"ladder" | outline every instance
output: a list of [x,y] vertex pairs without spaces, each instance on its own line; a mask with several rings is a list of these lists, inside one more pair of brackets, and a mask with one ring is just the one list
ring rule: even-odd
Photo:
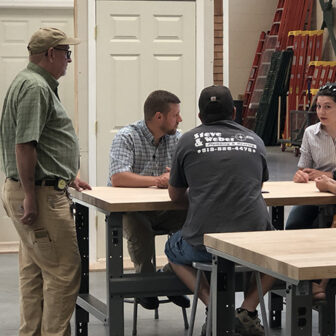
[[[251,71],[246,88],[244,101],[245,105],[243,113],[243,125],[248,128],[254,130],[256,114],[258,112],[259,104],[264,88],[267,75],[270,65],[272,54],[277,50],[285,50],[287,46],[288,32],[297,29],[304,29],[311,26],[312,7],[314,0],[279,0],[275,12],[271,28],[269,34],[266,34],[264,45],[260,58],[260,63],[255,72]],[[299,82],[303,82],[303,78],[299,77]],[[294,77],[295,85],[298,78]],[[256,77],[251,79],[251,74]],[[302,41],[305,43],[305,37]],[[255,65],[253,62],[252,69]]]
[[279,97],[283,97],[285,100],[288,90],[289,74],[293,51],[289,50],[284,51],[275,51],[272,56],[270,69],[267,75],[266,83],[261,97],[257,115],[256,116],[256,122],[255,131],[263,140],[266,146],[269,145],[275,145],[277,141],[277,133],[278,128],[282,122],[281,118],[279,119],[277,114],[279,102]]
[[307,31],[297,30],[299,31],[290,31],[287,40],[288,47],[294,51],[292,63],[286,112],[286,117],[285,126],[282,135],[282,139],[290,139],[290,110],[304,110],[311,97],[306,95],[307,89],[315,86],[315,81],[313,84],[313,79],[317,78],[317,73],[315,77],[311,75],[307,76],[308,72],[312,71],[309,65],[313,59],[315,61],[320,60],[322,53],[323,30]]
[[243,125],[246,127],[250,128],[249,122],[250,120],[248,116],[249,107],[253,90],[254,90],[255,82],[259,68],[261,57],[264,47],[264,43],[266,38],[266,34],[265,32],[261,32],[258,43],[255,55],[253,62],[248,80],[245,91],[243,105],[243,110],[242,115]]
[[266,80],[268,72],[270,67],[272,55],[276,49],[277,39],[277,35],[271,35],[267,34],[265,38],[264,47],[261,54],[260,58],[260,62],[256,76],[254,84],[253,89],[250,94],[250,99],[249,103],[246,108],[245,117],[244,115],[243,125],[248,128],[254,130],[255,126],[255,122],[256,114],[258,110],[261,97],[263,93]]

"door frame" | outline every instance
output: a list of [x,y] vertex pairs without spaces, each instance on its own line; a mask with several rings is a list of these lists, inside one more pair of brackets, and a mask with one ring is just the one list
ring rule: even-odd
[[[74,0],[74,13],[75,31],[82,42],[78,47],[78,57],[77,61],[78,65],[77,80],[79,88],[78,91],[78,106],[80,118],[78,120],[79,137],[81,152],[88,155],[82,155],[81,166],[81,178],[88,180],[91,186],[96,186],[96,97],[96,86],[97,82],[96,75],[96,4],[99,0],[90,0],[84,1]],[[196,78],[196,88],[195,97],[198,97],[202,89],[206,86],[213,84],[213,18],[213,0],[195,0],[196,4],[196,25],[195,29],[196,51],[196,66],[195,70]],[[90,227],[90,263],[94,263],[98,260],[96,251],[97,227],[95,225]],[[96,214],[91,210],[90,219],[90,223],[96,223]],[[197,115],[198,107],[196,98],[195,105],[195,127],[198,123]]]

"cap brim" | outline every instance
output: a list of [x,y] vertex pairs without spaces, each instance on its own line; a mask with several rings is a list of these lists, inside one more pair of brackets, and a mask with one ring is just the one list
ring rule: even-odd
[[59,44],[57,45],[76,45],[80,43],[80,39],[76,38],[68,37],[64,39],[63,39],[57,43]]

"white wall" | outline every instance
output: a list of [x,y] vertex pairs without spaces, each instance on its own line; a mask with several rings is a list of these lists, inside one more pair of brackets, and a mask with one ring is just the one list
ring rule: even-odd
[[[327,61],[336,61],[336,56],[329,38],[329,34],[327,28],[325,28],[324,31],[324,46],[323,51],[322,60]],[[316,23],[316,29],[320,29],[323,21],[323,14],[319,1],[317,1],[316,8],[316,14],[315,18],[316,20],[315,25]],[[336,14],[336,4],[334,1],[333,4],[334,25],[334,34],[336,37],[336,26],[335,22]]]
[[255,53],[259,37],[261,31],[265,31],[270,30],[278,0],[223,0],[223,10],[228,9],[224,14],[224,54],[227,58],[223,61],[228,65],[228,69],[224,69],[224,77],[227,76],[228,80],[228,85],[235,100],[238,94],[244,94]]

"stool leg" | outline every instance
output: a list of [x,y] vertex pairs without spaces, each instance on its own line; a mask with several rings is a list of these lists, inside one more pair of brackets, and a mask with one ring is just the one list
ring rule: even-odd
[[265,336],[270,336],[270,332],[267,319],[265,306],[262,288],[261,281],[260,272],[255,272],[257,286],[259,299],[262,316],[263,324],[264,324]]
[[184,324],[185,330],[188,330],[189,329],[189,325],[186,312],[186,308],[183,307],[182,310],[183,320],[184,318]]
[[200,285],[201,274],[201,270],[197,270],[197,272],[195,288],[193,302],[191,311],[189,328],[188,332],[188,336],[192,336],[193,332],[194,325],[196,312],[198,297],[198,293]]
[[206,336],[211,336],[212,328],[212,294],[213,296],[212,292],[211,279],[211,275],[210,278],[210,294],[208,306],[207,321],[206,332]]
[[137,335],[137,320],[138,304],[138,299],[136,298],[134,298],[134,302],[133,317],[133,326],[132,335],[135,336]]
[[[154,269],[154,272],[156,272],[156,256],[155,239],[155,234],[153,238],[154,240],[153,254],[152,261]],[[156,320],[159,319],[159,315],[158,308],[156,308],[154,312],[154,317]]]

